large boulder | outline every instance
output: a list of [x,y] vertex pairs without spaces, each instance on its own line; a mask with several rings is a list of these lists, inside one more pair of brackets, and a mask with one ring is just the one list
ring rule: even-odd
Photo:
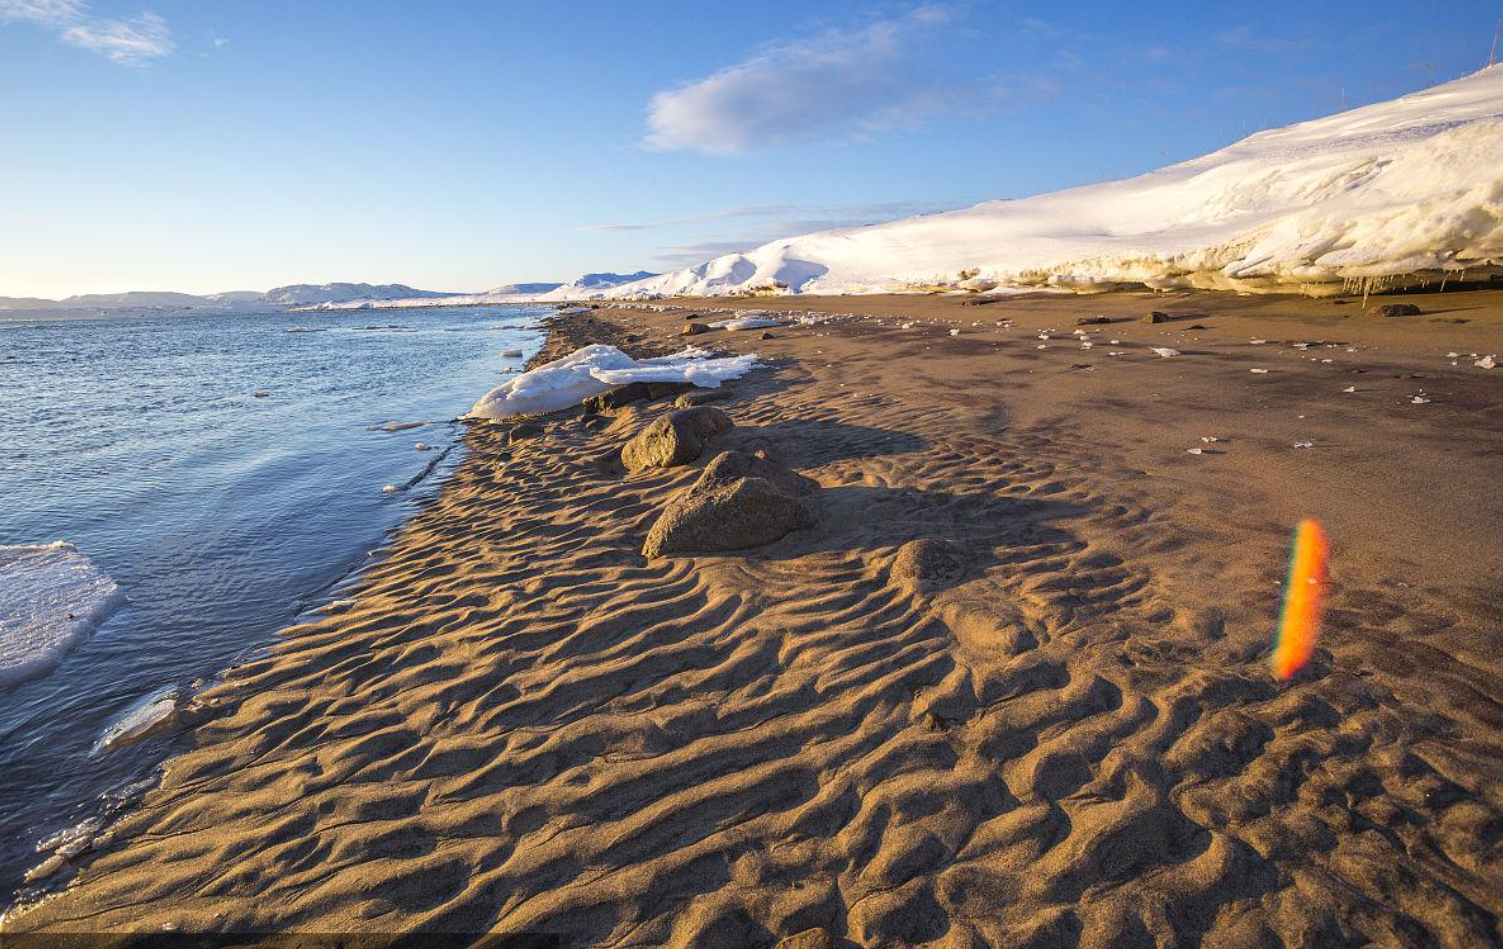
[[766,479],[782,492],[794,497],[801,497],[812,493],[818,486],[818,482],[804,476],[771,459],[738,451],[725,451],[718,455],[707,464],[695,487],[707,488],[730,484],[735,481],[751,477]]
[[772,461],[738,452],[727,452],[717,456],[696,481],[671,502],[649,532],[642,552],[649,558],[688,551],[709,552],[751,548],[776,541],[792,531],[814,525],[817,519],[815,509],[807,497],[818,484]]
[[676,410],[656,419],[623,446],[621,454],[622,464],[629,471],[682,465],[699,458],[706,444],[715,436],[731,429],[734,424],[724,412],[712,406],[698,406],[693,408]]

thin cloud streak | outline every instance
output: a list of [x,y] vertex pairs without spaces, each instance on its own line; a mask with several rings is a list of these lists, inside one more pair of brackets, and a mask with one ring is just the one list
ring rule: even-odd
[[98,54],[117,64],[135,67],[145,67],[154,60],[168,55],[174,48],[170,28],[166,20],[152,12],[143,12],[129,18],[109,18],[92,16],[84,0],[0,0],[0,22],[19,22],[30,23],[53,32],[66,44]]
[[929,4],[896,18],[878,20],[856,29],[832,30],[813,38],[769,45],[745,60],[698,81],[656,94],[651,101],[645,147],[656,150],[689,150],[718,155],[738,155],[805,139],[851,139],[892,128],[917,126],[944,106],[942,89],[913,69],[911,50],[952,18],[948,8]]

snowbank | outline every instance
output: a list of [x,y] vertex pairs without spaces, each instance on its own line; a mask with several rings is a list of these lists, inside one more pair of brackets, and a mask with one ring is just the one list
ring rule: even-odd
[[858,293],[941,287],[978,289],[1047,287],[1093,291],[1130,283],[1159,288],[1338,291],[1344,283],[1426,271],[1457,271],[1503,263],[1503,64],[1444,85],[1348,112],[1254,135],[1220,151],[1135,178],[865,227],[829,231],[784,239],[694,267],[579,297],[707,296],[761,292]]
[[0,546],[0,688],[45,673],[57,665],[68,651],[127,600],[112,579],[69,543],[58,542],[40,546]]
[[703,350],[691,347],[671,356],[636,361],[614,346],[596,344],[582,348],[567,356],[521,374],[489,392],[474,405],[468,418],[496,419],[560,411],[617,386],[633,382],[687,382],[704,388],[716,388],[723,382],[738,378],[758,366],[755,354],[716,358]]

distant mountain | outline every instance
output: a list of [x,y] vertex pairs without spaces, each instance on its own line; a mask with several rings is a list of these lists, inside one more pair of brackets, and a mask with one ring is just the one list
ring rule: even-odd
[[532,282],[530,283],[517,283],[500,286],[485,292],[480,296],[493,297],[500,297],[544,294],[564,285],[556,282]]
[[[59,300],[0,297],[0,310],[60,312],[83,310],[103,310],[145,308],[197,309],[227,309],[258,306],[305,306],[363,300],[423,300],[448,296],[444,293],[417,289],[401,284],[332,283],[323,285],[290,285],[267,291],[232,291],[203,296],[172,292],[132,291],[120,293],[76,295]],[[521,285],[551,289],[558,284]]]
[[0,310],[25,310],[50,308],[58,306],[58,301],[49,300],[38,298],[0,297]]
[[323,285],[298,284],[275,288],[265,293],[260,302],[276,305],[305,306],[326,303],[339,303],[358,300],[424,299],[452,295],[440,292],[420,290],[402,284],[373,285],[365,283],[331,283]]
[[587,273],[565,284],[537,282],[507,284],[482,293],[446,295],[433,293],[424,293],[390,297],[363,296],[311,304],[328,309],[386,309],[443,306],[478,306],[578,299],[590,294],[601,294],[615,287],[655,277],[654,273],[643,271],[633,274]]
[[185,307],[200,306],[204,304],[205,298],[189,294],[164,291],[130,291],[121,293],[75,295],[60,301],[61,306],[71,308],[85,308],[90,307],[107,308],[130,307]]

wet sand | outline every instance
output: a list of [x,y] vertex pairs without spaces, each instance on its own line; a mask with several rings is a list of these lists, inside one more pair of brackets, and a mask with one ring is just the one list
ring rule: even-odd
[[[112,830],[69,891],[9,921],[8,929],[558,932],[567,946],[764,946],[817,927],[838,946],[1489,946],[1503,944],[1503,372],[1476,368],[1468,354],[1503,353],[1503,291],[1375,299],[1419,304],[1422,315],[1373,320],[1354,302],[1220,295],[1027,296],[974,307],[950,297],[792,298],[713,305],[844,314],[822,324],[696,336],[692,342],[762,355],[771,365],[733,384],[722,407],[738,426],[713,447],[760,446],[818,483],[819,525],[753,551],[644,560],[639,549],[658,513],[705,463],[625,475],[604,458],[669,404],[636,402],[612,416],[552,415],[537,436],[511,439],[509,424],[476,424],[467,460],[353,595],[210,693],[220,712],[188,734],[161,787]],[[1333,578],[1325,637],[1311,665],[1292,684],[1274,682],[1266,666],[1293,524],[1319,517],[1332,538]],[[558,322],[551,353],[600,337],[643,355],[678,348],[685,310],[609,309]],[[965,568],[935,584],[917,585],[893,569],[901,545],[926,536],[954,545]],[[1088,326],[1090,349],[1072,336],[1077,318],[1101,314],[1118,322]]]

